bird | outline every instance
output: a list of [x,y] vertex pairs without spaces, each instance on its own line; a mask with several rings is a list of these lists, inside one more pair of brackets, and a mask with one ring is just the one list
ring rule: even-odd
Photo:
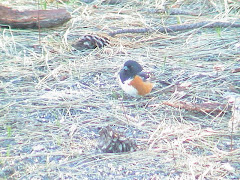
[[139,97],[144,96],[150,93],[151,92],[154,85],[149,79],[150,79],[150,73],[143,72],[143,69],[141,65],[137,62],[133,60],[129,60],[125,62],[121,70],[119,71],[118,75],[119,79],[119,83],[124,92],[125,91],[128,95],[135,97]]

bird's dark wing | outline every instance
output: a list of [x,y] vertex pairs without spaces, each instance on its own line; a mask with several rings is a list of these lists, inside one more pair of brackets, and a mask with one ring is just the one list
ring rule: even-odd
[[145,81],[150,79],[151,77],[151,73],[147,72],[141,72],[136,75],[139,75],[141,77],[143,77],[141,78]]

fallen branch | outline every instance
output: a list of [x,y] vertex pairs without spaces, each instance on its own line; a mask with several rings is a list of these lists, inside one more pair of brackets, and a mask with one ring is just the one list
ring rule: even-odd
[[145,33],[158,32],[165,33],[181,31],[192,29],[201,28],[210,28],[223,27],[221,28],[228,27],[240,27],[240,22],[223,22],[217,21],[219,22],[209,21],[202,21],[202,22],[176,25],[165,26],[161,26],[154,28],[147,28],[129,29],[122,29],[110,32],[111,33],[107,33],[111,36],[114,36],[118,34],[129,33]]
[[165,105],[171,106],[176,108],[185,109],[191,111],[203,112],[208,113],[218,113],[218,114],[223,112],[227,110],[231,110],[231,107],[224,104],[216,103],[203,103],[199,104],[187,102],[179,101],[166,101],[162,103]]
[[192,11],[180,9],[181,8],[173,8],[169,9],[165,8],[142,8],[144,9],[140,9],[147,12],[148,13],[165,13],[171,15],[185,15],[198,16],[202,14],[199,12],[197,13]]
[[234,69],[230,72],[235,73],[240,72],[240,68],[235,68],[237,69]]
[[14,10],[10,8],[2,6],[0,6],[0,26],[10,26],[13,28],[39,28],[39,26],[42,28],[46,28],[53,27],[61,25],[71,19],[71,14],[64,9],[48,10],[30,10],[22,11]]

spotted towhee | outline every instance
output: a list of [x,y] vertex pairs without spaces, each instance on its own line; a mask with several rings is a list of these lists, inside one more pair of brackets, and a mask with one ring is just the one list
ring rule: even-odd
[[125,61],[124,67],[120,70],[119,74],[119,78],[120,84],[123,90],[128,94],[135,97],[142,96],[146,95],[146,94],[150,93],[153,87],[153,83],[152,83],[149,81],[150,77],[150,73],[142,72],[143,69],[139,63],[135,61],[131,60],[130,60],[126,62]]

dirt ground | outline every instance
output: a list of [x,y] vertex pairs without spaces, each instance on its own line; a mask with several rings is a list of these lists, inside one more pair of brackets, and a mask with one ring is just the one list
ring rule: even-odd
[[[18,0],[14,2],[7,0],[1,4],[21,10],[43,8],[51,9],[65,8],[71,13],[72,19],[61,27],[37,30],[29,29],[12,29],[0,28],[0,168],[0,179],[105,179],[240,179],[240,138],[239,123],[232,128],[234,100],[240,97],[240,74],[233,71],[240,67],[240,28],[225,27],[203,28],[195,28],[183,31],[161,33],[156,31],[145,33],[122,33],[112,37],[107,33],[121,29],[154,28],[161,26],[188,24],[205,21],[218,21],[237,22],[239,18],[240,1],[234,0],[180,0],[176,1],[166,0],[123,0],[118,3],[110,3],[97,0],[91,2],[72,0],[66,3],[40,1],[39,7],[35,1]],[[137,60],[145,70],[154,74],[155,87],[149,95],[139,98],[130,97],[122,91],[117,81],[117,73],[126,60]],[[109,127],[137,144],[136,152],[104,153],[99,146],[99,129]],[[76,50],[71,45],[79,38],[88,34],[108,38],[110,43],[102,48]],[[163,102],[182,102],[200,105],[206,103],[220,105],[210,112],[170,106]]]

